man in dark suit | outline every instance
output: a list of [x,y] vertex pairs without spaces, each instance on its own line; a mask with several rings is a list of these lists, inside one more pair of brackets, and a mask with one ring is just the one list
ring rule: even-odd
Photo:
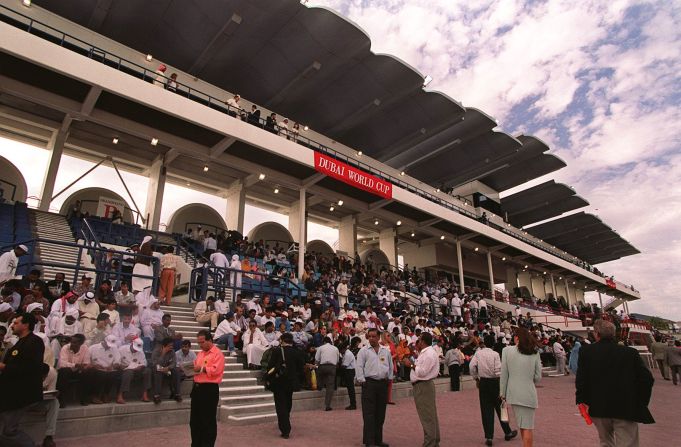
[[18,313],[15,318],[12,327],[13,334],[19,338],[18,342],[6,351],[4,358],[0,362],[0,409],[0,445],[35,445],[30,437],[19,429],[19,424],[24,413],[31,404],[41,401],[43,397],[43,389],[42,382],[46,367],[43,360],[45,346],[41,338],[33,333],[35,322],[34,316],[28,313]]
[[635,447],[639,446],[638,423],[655,423],[653,418],[647,407],[650,401],[654,380],[652,375],[635,349],[618,345],[615,339],[615,327],[612,323],[598,319],[594,324],[596,343],[580,348],[576,381],[576,403],[586,405],[589,413],[597,429],[602,446],[620,446]]
[[271,388],[273,392],[278,423],[282,438],[288,439],[291,429],[290,418],[290,414],[292,406],[292,397],[293,391],[299,390],[301,385],[304,381],[304,366],[305,362],[303,353],[297,349],[293,347],[293,335],[289,332],[282,334],[280,341],[282,349],[274,349],[270,359],[269,366],[276,368],[285,363],[285,371],[282,377],[272,381]]
[[34,269],[29,272],[29,274],[22,277],[21,282],[22,286],[28,294],[36,285],[40,287],[44,297],[49,297],[49,292],[46,285],[44,281],[40,279],[41,274],[41,270]]
[[70,291],[70,284],[67,280],[66,282],[64,273],[55,273],[55,279],[50,281],[47,283],[48,295],[45,296],[51,304],[57,299],[64,295]]

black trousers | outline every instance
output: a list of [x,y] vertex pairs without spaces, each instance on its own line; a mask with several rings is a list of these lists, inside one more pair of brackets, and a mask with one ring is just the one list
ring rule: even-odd
[[364,425],[363,432],[363,443],[366,445],[378,445],[384,442],[382,434],[387,404],[388,392],[388,380],[377,380],[367,379],[362,386],[362,413]]
[[279,429],[282,434],[287,435],[291,432],[290,414],[292,407],[292,399],[293,389],[290,387],[284,384],[281,386],[276,386],[273,390],[273,395],[275,403],[275,408],[277,416]]
[[191,392],[190,429],[192,441],[190,447],[214,447],[217,435],[217,425],[216,416],[219,397],[219,389],[218,384],[210,383],[203,383],[199,384],[195,383]]
[[109,398],[112,389],[117,389],[121,379],[121,371],[113,371],[93,370],[92,375],[94,387],[92,396],[99,397]]
[[460,376],[461,366],[458,364],[451,364],[448,368],[450,379],[450,385],[451,391],[460,391]]
[[88,403],[91,396],[94,382],[93,377],[93,370],[89,369],[80,370],[69,368],[60,368],[58,371],[58,377],[56,386],[60,393],[60,403],[64,404],[64,398],[69,395],[75,383],[77,382],[78,397],[81,403],[84,404]]
[[340,371],[342,381],[342,385],[346,387],[348,394],[351,406],[356,407],[356,399],[354,379],[355,377],[355,370],[342,368],[338,371]]
[[508,434],[512,431],[508,422],[501,422],[500,417],[501,407],[499,398],[500,392],[500,378],[480,378],[479,387],[479,394],[481,414],[484,432],[486,439],[493,439],[494,433],[494,413],[496,413],[501,425],[504,434]]

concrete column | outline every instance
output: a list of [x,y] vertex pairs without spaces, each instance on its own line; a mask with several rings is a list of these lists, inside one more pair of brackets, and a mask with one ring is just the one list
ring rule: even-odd
[[[302,187],[299,194],[298,208],[298,214],[297,218],[298,224],[298,235],[299,242],[298,265],[298,277],[301,281],[304,270],[304,261],[306,245],[306,229],[307,225],[306,216],[306,190]],[[291,226],[291,214],[289,217],[289,226]],[[296,237],[296,234],[292,232],[293,236]],[[293,208],[291,213],[293,215]]]
[[494,279],[493,268],[492,257],[491,252],[487,252],[487,260],[489,277],[490,287],[490,291],[492,291],[493,293],[494,287]]
[[49,211],[52,197],[54,193],[56,178],[59,168],[64,146],[68,133],[60,130],[53,133],[51,138],[47,145],[47,148],[50,152],[50,158],[46,172],[43,181],[39,210],[44,211]]
[[147,196],[145,208],[145,212],[148,217],[147,228],[155,231],[159,230],[160,219],[164,192],[166,180],[166,169],[163,163],[163,157],[157,157],[152,163],[149,170],[150,173],[149,178]]
[[600,292],[598,292],[597,291],[599,300],[601,311],[605,310],[603,308],[603,304],[602,297]]
[[397,255],[396,234],[396,230],[392,228],[380,230],[379,237],[379,247],[387,257],[391,266],[397,267]]
[[349,257],[354,258],[355,254],[357,251],[357,223],[354,215],[349,215],[342,218],[339,225],[339,250],[347,253]]
[[227,201],[225,221],[229,230],[235,230],[243,234],[246,196],[245,188],[242,183],[238,183],[231,188],[230,189],[225,197]]
[[459,240],[456,241],[457,257],[457,261],[459,277],[459,285],[460,293],[463,293],[464,289],[464,278],[463,265],[462,248],[461,244]]
[[555,281],[553,275],[551,274],[550,276],[551,288],[554,298],[556,299],[558,298],[557,293],[557,291]]
[[[305,221],[306,206],[305,199],[294,202],[290,207],[288,229],[295,241],[301,243],[306,244],[306,238],[301,239],[301,234],[306,236],[306,219]],[[301,230],[305,232],[301,233]]]
[[566,298],[569,305],[573,304],[572,303],[571,299],[572,299],[569,288],[569,283],[567,278],[565,278],[564,281],[565,288],[566,294]]

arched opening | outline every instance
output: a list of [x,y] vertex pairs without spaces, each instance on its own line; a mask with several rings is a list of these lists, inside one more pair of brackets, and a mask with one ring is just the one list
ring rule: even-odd
[[378,270],[382,267],[385,267],[389,269],[391,265],[387,256],[383,251],[376,247],[372,247],[367,249],[360,253],[360,259],[363,264],[367,265],[371,264],[373,268]]
[[0,156],[0,202],[27,202],[28,190],[27,185],[24,177],[15,165],[5,158]]
[[274,246],[278,244],[280,246],[289,246],[294,240],[287,228],[280,224],[275,222],[264,222],[254,227],[248,234],[249,240],[254,241],[263,240],[266,245]]
[[227,228],[224,218],[213,208],[207,205],[199,203],[192,203],[183,206],[175,211],[172,215],[166,227],[166,232],[184,234],[189,227],[195,230],[201,225],[202,230],[207,230],[211,232],[220,231]]
[[110,190],[103,188],[92,187],[82,189],[71,194],[63,203],[60,210],[60,214],[64,215],[68,215],[70,209],[75,205],[77,201],[80,201],[80,212],[93,217],[98,217],[111,220],[114,210],[121,211],[124,222],[142,224],[142,220],[133,209],[131,209],[127,201],[118,194]]
[[321,240],[314,240],[306,243],[306,252],[313,252],[318,253],[324,255],[332,255],[335,253],[332,247],[327,243]]

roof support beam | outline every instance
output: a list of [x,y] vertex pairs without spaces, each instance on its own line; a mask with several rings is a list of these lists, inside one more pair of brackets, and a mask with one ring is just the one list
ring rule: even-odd
[[317,173],[303,180],[301,186],[305,188],[306,188],[313,185],[317,183],[326,177],[327,176],[321,173]]
[[373,203],[369,205],[369,210],[371,211],[375,210],[380,209],[392,202],[392,200],[390,199],[384,199]]
[[359,108],[353,113],[347,116],[339,122],[334,126],[324,131],[329,134],[333,134],[345,131],[352,127],[353,124],[361,118],[365,116],[365,114],[371,111],[374,107],[378,108],[381,104],[381,99],[376,98],[371,101],[367,103]]
[[319,61],[314,61],[300,73],[295,77],[288,82],[277,94],[264,104],[264,106],[271,109],[281,103],[285,98],[286,93],[292,88],[301,80],[305,79],[317,73],[321,69],[322,65]]
[[209,158],[214,159],[223,153],[232,145],[237,141],[236,138],[230,137],[226,137],[209,149]]
[[238,14],[234,13],[217,33],[213,37],[210,42],[206,45],[203,51],[196,59],[188,71],[190,73],[199,76],[202,72],[206,65],[212,58],[216,52],[221,49],[236,31],[238,27],[241,23],[242,19]]
[[98,0],[95,6],[86,27],[96,32],[100,29],[110,10],[111,6],[113,0]]

